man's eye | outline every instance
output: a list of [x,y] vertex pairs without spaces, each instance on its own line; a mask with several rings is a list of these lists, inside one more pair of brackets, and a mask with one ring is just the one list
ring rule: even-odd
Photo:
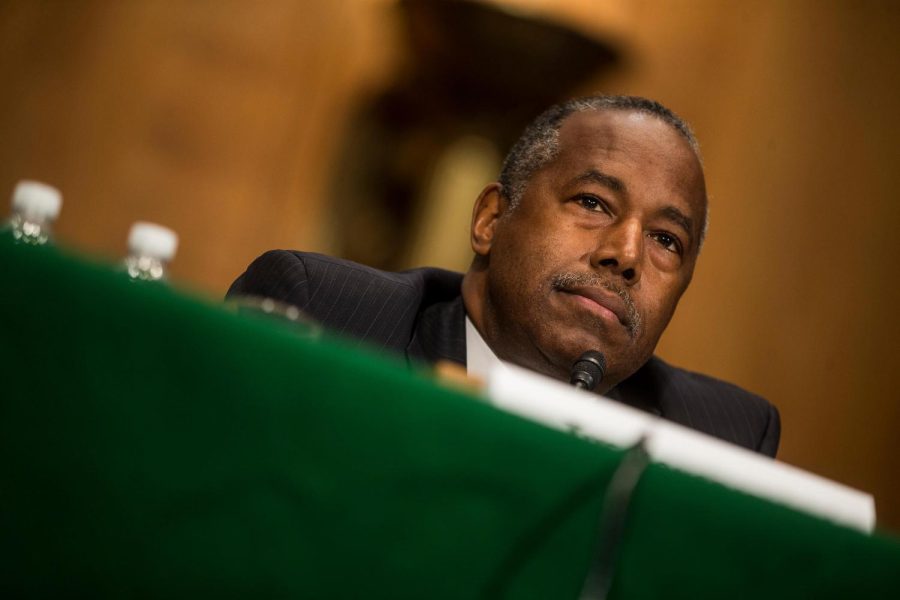
[[600,198],[592,195],[583,194],[576,197],[576,201],[579,205],[588,210],[594,212],[608,212],[606,206]]
[[663,232],[650,233],[650,237],[656,241],[667,250],[680,255],[682,252],[680,241],[676,236]]

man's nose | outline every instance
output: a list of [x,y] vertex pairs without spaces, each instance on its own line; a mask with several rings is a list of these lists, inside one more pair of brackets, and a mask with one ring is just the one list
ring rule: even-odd
[[591,265],[600,270],[607,270],[613,274],[622,278],[627,285],[633,285],[639,282],[641,277],[644,239],[642,225],[638,219],[626,219],[613,224],[602,231],[596,248],[591,257]]

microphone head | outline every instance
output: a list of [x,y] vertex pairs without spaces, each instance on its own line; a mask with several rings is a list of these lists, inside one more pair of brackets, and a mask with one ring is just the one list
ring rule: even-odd
[[591,350],[584,353],[575,361],[572,368],[570,378],[570,383],[576,387],[590,391],[594,390],[600,382],[605,374],[606,366],[606,361],[604,355],[598,351]]

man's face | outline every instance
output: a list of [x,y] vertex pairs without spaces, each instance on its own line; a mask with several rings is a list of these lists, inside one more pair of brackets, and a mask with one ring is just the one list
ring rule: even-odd
[[649,359],[693,273],[706,211],[706,197],[702,169],[687,142],[669,125],[653,116],[629,111],[611,110],[574,113],[564,121],[559,134],[559,155],[532,176],[516,209],[509,210],[504,199],[496,193],[497,215],[486,244],[475,249],[487,258],[481,331],[500,357],[558,378],[566,378],[575,359],[587,350],[599,350],[605,354],[608,366],[604,390],[627,377]]

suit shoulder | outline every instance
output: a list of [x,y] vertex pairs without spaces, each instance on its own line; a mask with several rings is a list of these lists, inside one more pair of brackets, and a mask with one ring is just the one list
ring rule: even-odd
[[414,282],[407,277],[400,277],[396,274],[379,270],[347,260],[309,252],[276,249],[265,252],[253,261],[246,270],[232,285],[227,295],[260,295],[297,303],[299,291],[305,299],[310,287],[324,279],[331,280],[381,281],[386,286],[414,287]]
[[427,304],[442,300],[454,289],[457,296],[462,275],[439,269],[425,268],[396,273],[384,271],[347,260],[314,253],[274,249],[257,258],[230,288],[229,295],[261,295],[293,304],[337,334],[382,348],[403,349],[409,341],[418,314]]
[[761,410],[767,410],[770,405],[768,401],[756,394],[731,383],[708,375],[673,366],[655,356],[651,361],[658,370],[666,372],[669,378],[680,386],[684,386],[695,392],[746,403],[756,409]]
[[645,391],[652,390],[662,415],[668,419],[762,453],[774,455],[780,435],[780,419],[777,409],[765,399],[734,384],[709,376],[670,365],[658,357],[653,357],[639,372],[639,383]]
[[418,298],[426,305],[449,300],[459,295],[462,278],[462,274],[432,267],[424,267],[398,272],[384,271],[348,260],[315,253],[292,252],[296,257],[304,262],[308,276],[311,280],[328,279],[350,280],[368,283],[369,287],[375,286],[388,293],[396,293],[406,297],[411,294]]
[[257,257],[247,268],[232,284],[226,294],[227,298],[238,296],[256,296],[267,297],[297,304],[297,298],[291,298],[296,287],[306,281],[307,277],[304,262],[296,253],[284,250],[271,250]]

